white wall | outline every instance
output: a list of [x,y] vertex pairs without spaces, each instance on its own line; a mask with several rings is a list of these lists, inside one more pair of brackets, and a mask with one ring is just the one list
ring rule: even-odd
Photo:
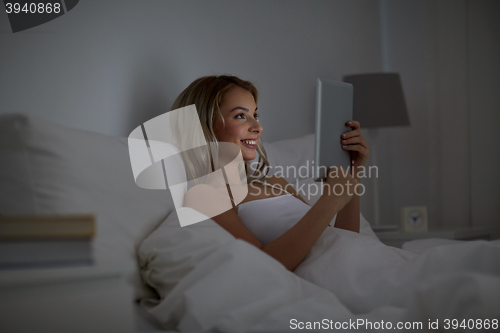
[[468,49],[467,56],[468,66],[469,110],[468,118],[470,125],[470,203],[472,220],[474,224],[484,225],[495,223],[499,224],[500,206],[500,129],[500,20],[500,1],[472,1],[468,0],[467,5],[469,28],[467,32]]
[[427,148],[429,144],[426,97],[426,83],[425,70],[426,66],[425,49],[426,44],[425,31],[425,8],[420,1],[390,1],[380,0],[380,8],[382,21],[381,26],[383,45],[383,62],[385,71],[400,73],[410,120],[410,127],[404,127],[382,128],[378,129],[377,152],[379,172],[380,220],[382,224],[400,224],[400,207],[405,206],[429,205],[428,188],[429,181],[428,174],[429,158]]
[[382,32],[382,40],[387,39],[384,61],[389,70],[401,73],[410,115],[411,127],[381,131],[382,145],[386,149],[380,162],[380,169],[390,171],[391,177],[382,181],[385,196],[382,202],[382,220],[399,221],[399,210],[402,206],[427,205],[429,209],[431,226],[472,226],[500,224],[498,217],[500,213],[500,158],[498,147],[500,140],[500,100],[498,96],[500,71],[500,20],[500,2],[493,0],[462,0],[412,1],[381,0],[381,15],[387,29]]
[[263,138],[268,141],[300,136],[314,131],[315,86],[319,76],[337,79],[348,73],[379,71],[381,67],[378,3],[372,0],[360,1],[143,1],[82,1],[69,13],[53,21],[23,32],[11,34],[5,13],[0,14],[0,43],[2,50],[0,54],[0,113],[23,112],[34,114],[67,125],[115,135],[125,135],[142,122],[169,110],[174,99],[192,80],[204,75],[231,73],[253,81],[261,91],[259,106],[264,127]]

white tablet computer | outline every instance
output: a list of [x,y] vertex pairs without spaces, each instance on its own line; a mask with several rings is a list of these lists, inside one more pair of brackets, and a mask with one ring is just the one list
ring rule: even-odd
[[340,166],[347,170],[350,169],[351,160],[349,151],[343,150],[340,142],[342,133],[352,129],[344,124],[352,119],[353,109],[353,85],[346,83],[322,78],[318,78],[317,83],[316,116],[315,149],[315,157],[313,171],[313,176],[316,181],[324,180],[327,175],[327,169],[332,166]]

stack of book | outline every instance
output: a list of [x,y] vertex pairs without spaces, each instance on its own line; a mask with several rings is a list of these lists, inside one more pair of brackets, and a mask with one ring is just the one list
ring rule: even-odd
[[22,268],[71,266],[92,265],[93,261],[91,241],[95,233],[96,223],[93,215],[57,215],[55,216],[0,216],[0,268]]

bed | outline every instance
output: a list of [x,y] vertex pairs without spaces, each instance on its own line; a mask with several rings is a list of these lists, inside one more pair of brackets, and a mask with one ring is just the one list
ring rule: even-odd
[[[185,331],[190,332],[280,332],[299,329],[331,331],[335,329],[386,330],[420,329],[426,331],[441,329],[494,330],[500,317],[500,242],[478,241],[437,244],[420,254],[382,245],[363,216],[360,235],[333,228],[324,233],[304,262],[293,272],[287,271],[281,264],[250,245],[233,237],[211,220],[189,208],[175,209],[173,202],[184,194],[161,190],[147,190],[137,186],[132,175],[127,138],[120,138],[64,127],[30,116],[15,114],[0,116],[0,155],[2,163],[0,170],[0,213],[5,214],[96,213],[98,227],[93,246],[95,258],[99,264],[123,262],[133,266],[126,278],[135,292],[130,302],[134,304],[137,332]],[[301,166],[311,159],[313,135],[266,145],[271,164]],[[179,215],[193,217],[204,221],[185,227],[179,226]],[[291,184],[308,184],[312,179],[287,179]],[[318,198],[313,196],[307,199],[312,203]]]

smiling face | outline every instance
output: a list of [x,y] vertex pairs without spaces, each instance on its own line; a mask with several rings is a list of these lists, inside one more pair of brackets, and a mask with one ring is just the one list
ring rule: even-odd
[[218,141],[223,142],[228,142],[237,144],[240,147],[244,161],[253,160],[256,156],[257,142],[259,139],[262,131],[262,127],[258,121],[257,107],[252,93],[240,87],[235,87],[225,92],[220,108],[223,117],[217,116],[214,126],[214,131]]

